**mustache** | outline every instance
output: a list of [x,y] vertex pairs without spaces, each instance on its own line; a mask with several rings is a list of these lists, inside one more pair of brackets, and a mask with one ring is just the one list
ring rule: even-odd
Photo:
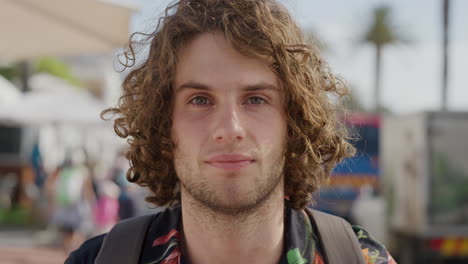
[[214,151],[203,151],[202,155],[200,156],[207,158],[221,156],[243,156],[250,159],[256,160],[258,157],[258,151],[248,150],[229,150],[231,151],[223,150],[216,150]]
[[259,156],[259,152],[260,152],[257,148],[244,146],[240,146],[235,144],[230,144],[232,145],[218,146],[214,146],[206,147],[202,148],[202,153],[201,153],[203,157],[210,157],[220,155],[229,155],[238,154],[249,157],[253,159],[255,159]]

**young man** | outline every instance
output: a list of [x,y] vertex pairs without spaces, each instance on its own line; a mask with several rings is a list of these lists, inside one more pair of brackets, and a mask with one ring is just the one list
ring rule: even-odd
[[[123,84],[124,92],[118,107],[107,111],[118,114],[115,124],[116,133],[121,137],[129,139],[130,149],[127,156],[132,165],[127,175],[128,179],[151,190],[153,195],[146,200],[159,206],[169,205],[167,210],[152,217],[136,247],[138,263],[191,263],[198,264],[221,263],[325,263],[332,255],[324,242],[327,234],[319,229],[312,213],[306,209],[313,193],[329,176],[330,171],[342,158],[351,156],[354,150],[346,140],[346,132],[338,125],[337,108],[329,99],[329,95],[344,95],[347,91],[340,81],[332,75],[314,47],[305,43],[302,33],[285,9],[273,0],[183,0],[169,7],[164,18],[149,38],[151,42],[148,58],[130,73]],[[368,263],[395,263],[382,245],[371,239],[363,229],[355,228],[357,256]],[[105,263],[100,256],[105,234],[86,242],[68,258],[68,263]],[[117,247],[111,247],[116,237],[108,239],[110,251],[121,254]],[[128,241],[128,252],[135,252],[135,241]],[[128,59],[134,59],[133,48]]]

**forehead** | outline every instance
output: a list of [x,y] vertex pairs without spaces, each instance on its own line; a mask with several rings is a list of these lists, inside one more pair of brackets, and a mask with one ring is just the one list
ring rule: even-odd
[[233,48],[232,46],[221,33],[204,33],[197,36],[182,47],[178,54],[178,59],[175,76],[174,85],[176,87],[181,85],[186,82],[195,82],[204,84],[215,87],[230,87],[252,85],[258,83],[265,83],[270,85],[279,87],[278,79],[276,75],[270,68],[267,63],[255,58],[243,55]]

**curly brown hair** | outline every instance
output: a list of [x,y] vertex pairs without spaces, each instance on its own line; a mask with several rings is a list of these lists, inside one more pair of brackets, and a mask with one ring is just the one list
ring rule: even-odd
[[[311,201],[313,192],[328,179],[332,168],[345,157],[353,156],[355,149],[348,143],[346,130],[338,119],[339,105],[333,102],[331,95],[341,97],[349,92],[344,84],[330,72],[327,64],[322,60],[316,47],[305,41],[303,34],[284,7],[273,0],[182,0],[170,5],[151,34],[135,33],[132,37],[125,55],[124,67],[134,67],[123,82],[123,94],[118,103],[118,107],[105,110],[103,116],[110,113],[117,114],[113,127],[118,136],[126,138],[130,146],[126,156],[132,165],[127,173],[127,180],[149,188],[153,192],[146,200],[158,206],[164,205],[181,199],[177,176],[174,168],[173,155],[174,144],[170,136],[171,120],[172,85],[175,73],[178,52],[182,46],[196,35],[206,32],[221,32],[237,51],[245,55],[254,57],[266,62],[280,79],[285,90],[285,104],[288,122],[288,129],[284,172],[285,194],[289,199],[293,208],[302,209]],[[149,54],[139,65],[135,67],[136,55],[135,50],[138,46],[150,41]],[[145,35],[144,41],[134,41],[136,34]]]

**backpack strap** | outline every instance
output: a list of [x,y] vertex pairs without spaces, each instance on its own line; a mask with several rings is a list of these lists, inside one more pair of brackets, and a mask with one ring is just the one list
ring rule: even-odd
[[146,215],[132,218],[117,223],[109,232],[105,237],[103,243],[95,260],[94,264],[119,264],[138,263],[144,239],[150,224],[154,216],[155,215]]
[[[343,263],[356,264],[366,264],[363,256],[359,242],[349,223],[341,218],[314,210],[307,209],[306,212],[316,227],[323,250],[328,264],[339,264]],[[94,264],[106,264],[110,263],[115,264],[138,263],[144,239],[150,224],[153,219],[154,215],[146,215],[129,219],[122,221],[115,225],[105,237],[103,243]]]
[[328,264],[339,264],[343,263],[354,264],[364,264],[366,263],[362,252],[360,244],[350,224],[342,218],[311,209],[305,210],[315,225],[318,232],[319,238]]

